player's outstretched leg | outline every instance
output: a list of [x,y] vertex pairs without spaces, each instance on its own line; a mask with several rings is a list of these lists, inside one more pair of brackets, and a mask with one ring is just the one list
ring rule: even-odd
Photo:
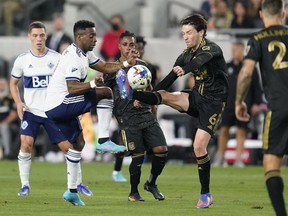
[[126,150],[126,147],[119,145],[116,144],[109,139],[109,128],[112,117],[113,99],[101,99],[97,104],[97,111],[99,128],[98,131],[98,138],[99,136],[98,142],[96,145],[96,151],[100,153],[115,153],[122,152]]

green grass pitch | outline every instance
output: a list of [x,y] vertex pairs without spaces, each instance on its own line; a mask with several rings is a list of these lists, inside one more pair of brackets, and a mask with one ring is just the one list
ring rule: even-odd
[[[131,215],[142,216],[159,216],[197,215],[222,216],[266,216],[275,215],[270,203],[264,182],[263,171],[263,167],[249,167],[242,169],[230,168],[212,168],[211,175],[211,192],[214,198],[214,205],[208,209],[196,209],[195,206],[199,197],[199,186],[197,168],[195,165],[176,165],[168,164],[158,180],[158,187],[164,193],[166,197],[165,201],[158,201],[153,198],[151,194],[143,190],[143,185],[150,171],[150,164],[144,164],[142,170],[142,176],[139,188],[140,194],[146,201],[142,203],[128,202],[127,199],[129,191],[129,183],[116,183],[112,181],[111,176],[113,164],[93,163],[82,163],[83,182],[95,193],[93,197],[81,197],[87,206],[82,207],[74,206],[62,200],[62,195],[66,188],[66,163],[57,164],[34,162],[32,164],[30,180],[31,188],[31,194],[26,197],[18,197],[17,194],[20,187],[20,181],[18,175],[18,166],[17,161],[0,161],[0,216],[40,216],[44,215],[51,216],[84,216],[88,215],[119,216],[127,216]],[[282,173],[284,177],[284,182],[287,182],[287,168],[283,168]],[[128,166],[123,166],[123,174],[128,178]],[[286,189],[285,196],[287,200],[287,190]]]

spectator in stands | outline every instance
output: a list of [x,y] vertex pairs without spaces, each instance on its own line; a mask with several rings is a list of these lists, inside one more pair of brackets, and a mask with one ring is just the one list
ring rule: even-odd
[[22,4],[20,0],[5,0],[3,1],[2,1],[1,5],[3,9],[3,15],[5,28],[5,35],[13,35],[14,31],[14,18],[16,13],[22,10]]
[[46,42],[46,46],[49,48],[58,52],[60,52],[60,48],[61,44],[65,44],[66,43],[71,44],[72,42],[72,41],[71,37],[64,32],[64,22],[63,18],[61,14],[56,13],[53,17],[53,26],[54,32],[48,35]]
[[225,0],[216,0],[216,9],[215,13],[208,21],[208,28],[211,29],[218,29],[229,28],[231,24],[232,18],[233,20],[233,15],[227,4],[227,1]]
[[107,61],[115,61],[120,57],[120,53],[118,47],[119,40],[120,36],[124,31],[125,33],[125,22],[123,16],[119,14],[118,14],[111,16],[110,20],[111,30],[108,31],[104,34],[102,44],[100,50],[100,52],[103,58]]
[[18,120],[17,113],[15,103],[9,94],[9,90],[8,81],[4,78],[0,78],[0,139],[0,147],[4,148],[4,158],[10,158],[11,154],[12,134],[12,127],[11,123],[17,123],[17,118]]
[[233,19],[230,27],[233,28],[253,28],[255,27],[253,21],[249,15],[247,13],[248,7],[247,3],[243,0],[236,0],[236,1],[233,8],[234,17]]
[[252,18],[255,28],[263,28],[264,26],[263,22],[260,17],[259,12],[261,9],[261,4],[262,0],[249,0],[248,3],[249,1],[248,10],[248,15]]
[[200,8],[201,13],[203,14],[206,19],[208,19],[212,17],[215,13],[216,9],[216,0],[207,0],[203,2]]
[[[224,156],[229,138],[229,130],[231,126],[236,126],[236,159],[234,165],[236,167],[245,167],[241,157],[244,149],[244,143],[246,138],[247,128],[248,123],[237,120],[234,112],[235,108],[236,86],[238,74],[241,68],[244,57],[244,45],[241,41],[237,41],[232,44],[232,59],[228,64],[227,62],[228,74],[229,91],[228,95],[227,106],[223,114],[219,132],[218,141],[218,149],[217,154],[215,160],[212,165],[215,166],[228,166],[224,159]],[[260,104],[262,103],[262,92],[258,72],[253,73],[253,77],[250,89],[246,97],[246,102],[252,116],[258,114],[261,110]]]

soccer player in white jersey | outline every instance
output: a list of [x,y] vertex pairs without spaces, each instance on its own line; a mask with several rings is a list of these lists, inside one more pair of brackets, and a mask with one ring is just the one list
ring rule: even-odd
[[74,34],[74,43],[69,46],[63,53],[48,86],[45,108],[47,116],[54,120],[64,135],[69,140],[70,145],[63,144],[62,149],[66,150],[67,166],[68,190],[63,194],[63,198],[75,205],[81,205],[85,204],[80,199],[77,193],[76,184],[77,167],[81,158],[81,151],[84,145],[83,133],[79,121],[78,116],[84,113],[89,112],[92,107],[97,107],[98,123],[99,121],[98,142],[95,149],[99,152],[121,152],[127,148],[115,144],[109,138],[109,124],[112,117],[113,97],[111,89],[107,87],[96,87],[96,79],[86,83],[84,81],[87,75],[87,71],[88,67],[104,73],[113,73],[122,68],[130,66],[135,64],[138,53],[135,49],[131,50],[126,61],[122,62],[105,62],[96,57],[92,51],[96,44],[96,31],[94,23],[86,20],[80,20],[74,24],[73,32]]
[[[68,142],[59,129],[52,120],[48,119],[44,111],[44,105],[48,83],[54,70],[60,59],[60,54],[45,47],[46,35],[46,29],[44,24],[40,22],[32,22],[29,27],[28,36],[31,42],[31,49],[20,55],[16,59],[11,73],[10,88],[13,98],[17,106],[18,117],[22,120],[21,131],[21,146],[18,157],[19,171],[22,186],[18,196],[27,196],[30,192],[29,178],[31,163],[31,154],[33,146],[39,130],[40,125],[43,125],[52,143],[58,144]],[[92,195],[92,193],[82,182],[81,169],[79,165],[78,176],[78,190],[84,195]],[[24,84],[24,104],[21,99],[18,88],[18,82],[23,77]]]

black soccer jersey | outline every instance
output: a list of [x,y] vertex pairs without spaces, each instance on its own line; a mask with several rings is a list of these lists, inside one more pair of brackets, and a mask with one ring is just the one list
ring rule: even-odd
[[190,49],[186,49],[177,59],[174,66],[179,66],[183,68],[186,73],[192,72],[195,78],[195,87],[200,95],[205,97],[209,99],[216,100],[226,101],[228,93],[228,89],[227,74],[226,65],[221,48],[216,44],[204,38],[201,43],[199,48],[194,52]]
[[272,26],[264,29],[254,34],[252,38],[248,42],[247,52],[246,59],[251,59],[259,62],[260,66],[262,80],[264,92],[269,106],[272,110],[281,108],[287,103],[288,81],[288,51],[287,47],[288,43],[288,28],[283,26]]
[[[129,128],[142,129],[152,124],[156,121],[156,116],[151,112],[151,108],[150,106],[145,104],[141,104],[140,107],[136,108],[133,105],[134,100],[122,99],[120,95],[120,91],[118,86],[116,82],[116,73],[112,73],[114,74],[104,74],[104,80],[105,86],[107,86],[111,88],[113,92],[114,98],[114,106],[113,113],[117,120],[120,128],[121,129]],[[138,60],[137,59],[136,64],[143,65],[147,67],[147,65],[144,61]],[[128,67],[123,69],[127,73],[130,68],[131,67]]]

